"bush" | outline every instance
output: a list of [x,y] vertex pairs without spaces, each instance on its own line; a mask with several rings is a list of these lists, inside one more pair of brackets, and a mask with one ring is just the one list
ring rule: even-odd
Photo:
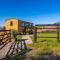
[[21,36],[16,36],[16,41],[19,41],[21,38]]
[[17,30],[12,30],[13,37],[15,37],[20,33],[16,31]]
[[12,30],[13,37],[15,38],[15,41],[19,41],[21,38],[21,36],[17,34],[19,34],[20,33],[14,30]]

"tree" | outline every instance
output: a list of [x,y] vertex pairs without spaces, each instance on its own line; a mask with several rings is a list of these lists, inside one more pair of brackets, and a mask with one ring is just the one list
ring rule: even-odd
[[56,22],[56,23],[53,24],[55,25],[60,25],[60,22]]

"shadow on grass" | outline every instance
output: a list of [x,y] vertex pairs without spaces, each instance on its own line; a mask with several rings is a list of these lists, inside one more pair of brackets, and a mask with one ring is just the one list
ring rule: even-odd
[[27,57],[25,56],[27,55],[21,56],[18,55],[14,57],[8,57],[8,59],[7,58],[5,59],[1,59],[3,60],[28,60],[26,59],[33,60],[60,60],[60,56],[49,55],[39,56]]
[[36,56],[32,57],[31,58],[30,60],[60,60],[60,56],[48,55],[44,55],[42,56],[38,56],[34,57]]

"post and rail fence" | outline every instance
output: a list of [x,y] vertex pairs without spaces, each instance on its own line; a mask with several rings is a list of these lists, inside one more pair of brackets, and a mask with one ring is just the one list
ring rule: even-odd
[[[59,41],[60,43],[59,39],[60,39],[59,33],[60,35],[60,25],[51,25],[47,24],[38,25],[41,26],[39,28],[35,27],[34,30],[34,42],[36,43],[37,42],[37,38],[56,38],[58,43]],[[54,33],[58,35],[54,36],[39,36],[36,34],[40,33],[44,34],[42,33],[49,33],[49,34],[53,33],[54,35]]]

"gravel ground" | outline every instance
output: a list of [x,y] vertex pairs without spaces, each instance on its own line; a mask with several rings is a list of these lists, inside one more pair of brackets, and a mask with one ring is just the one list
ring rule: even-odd
[[6,46],[5,44],[5,48],[4,46],[0,51],[0,59],[4,58],[9,50],[10,47],[12,43],[11,41],[10,44],[9,42]]
[[[9,50],[9,49],[13,42],[8,43],[5,47],[3,47],[0,51],[0,59],[4,58]],[[25,43],[26,41],[26,44],[32,44],[33,43],[31,39],[31,35],[22,35],[22,39],[26,39]]]
[[32,44],[33,43],[31,39],[31,36],[33,35],[22,35],[22,39],[26,39],[26,44]]

